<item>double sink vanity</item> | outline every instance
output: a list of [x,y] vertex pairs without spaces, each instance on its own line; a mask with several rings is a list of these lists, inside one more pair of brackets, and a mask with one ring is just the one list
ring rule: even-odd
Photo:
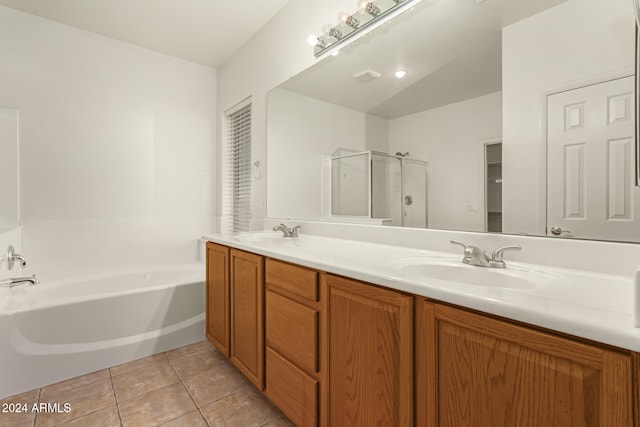
[[505,255],[506,268],[485,268],[462,263],[463,253],[435,251],[304,234],[291,238],[269,231],[207,236],[207,337],[239,370],[298,426],[386,425],[395,426],[640,426],[638,396],[640,336],[631,319],[633,293],[631,278],[515,262]]
[[[318,60],[267,93],[266,181],[252,176],[258,200],[266,194],[265,232],[207,236],[207,337],[278,407],[298,426],[449,426],[453,427],[640,426],[640,330],[634,327],[633,271],[640,260],[640,189],[635,174],[637,164],[636,21],[629,0],[574,0],[412,1],[412,6],[357,40],[334,40]],[[286,218],[302,225],[298,238],[286,225],[277,233],[270,228]],[[451,238],[465,243],[465,249],[450,245]],[[496,252],[490,257],[469,245]],[[393,71],[405,71],[403,80],[393,77]],[[521,252],[500,252],[522,245]]]

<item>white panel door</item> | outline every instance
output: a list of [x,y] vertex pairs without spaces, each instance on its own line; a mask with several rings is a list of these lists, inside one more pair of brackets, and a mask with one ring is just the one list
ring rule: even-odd
[[551,236],[626,241],[640,241],[640,221],[636,218],[640,212],[640,190],[635,185],[635,140],[634,77],[627,77],[548,96],[547,199],[547,234]]

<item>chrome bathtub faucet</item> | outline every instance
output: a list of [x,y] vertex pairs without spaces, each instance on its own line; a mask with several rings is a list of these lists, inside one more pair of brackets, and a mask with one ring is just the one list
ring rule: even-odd
[[1,281],[0,282],[0,287],[6,287],[11,288],[27,283],[32,286],[39,284],[39,280],[37,279],[35,273],[31,277],[27,277],[11,278]]
[[273,227],[273,231],[277,232],[278,231],[282,231],[283,233],[283,237],[298,237],[298,230],[302,226],[298,225],[291,228],[287,227],[285,224],[281,224]]

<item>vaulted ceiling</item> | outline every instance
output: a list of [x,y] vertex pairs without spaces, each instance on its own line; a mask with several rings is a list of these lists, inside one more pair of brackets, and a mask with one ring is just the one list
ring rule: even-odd
[[282,8],[290,0],[103,0],[0,0],[1,5],[139,46],[214,68],[224,63]]

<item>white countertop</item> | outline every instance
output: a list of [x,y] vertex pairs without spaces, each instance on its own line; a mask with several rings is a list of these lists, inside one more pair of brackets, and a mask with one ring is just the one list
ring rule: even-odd
[[[500,316],[634,351],[640,351],[640,329],[634,327],[632,312],[634,297],[632,277],[596,273],[509,261],[506,254],[507,270],[468,266],[461,263],[462,254],[416,249],[390,245],[302,234],[297,238],[280,238],[270,230],[265,232],[230,235],[213,234],[202,236],[206,240],[324,271]],[[454,267],[462,273],[474,274],[479,268],[478,275],[499,275],[494,277],[508,281],[512,274],[536,285],[510,287],[483,286],[435,279],[405,267],[421,261]]]

